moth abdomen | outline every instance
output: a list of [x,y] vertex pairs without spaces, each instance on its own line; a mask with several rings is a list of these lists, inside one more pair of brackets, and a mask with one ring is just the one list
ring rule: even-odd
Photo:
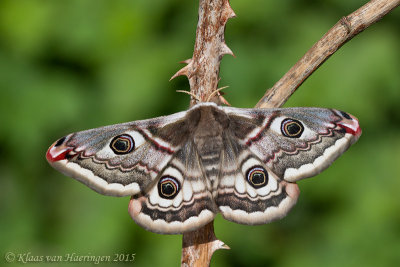
[[113,125],[70,134],[57,140],[46,153],[46,158],[53,167],[83,183],[101,194],[115,196],[131,196],[129,211],[133,219],[140,225],[153,232],[168,234],[181,233],[194,230],[211,221],[220,211],[224,218],[238,223],[251,224],[262,224],[284,217],[294,205],[299,195],[298,180],[316,175],[327,167],[361,136],[361,129],[357,119],[349,113],[332,109],[314,108],[254,109],[244,109],[218,106],[213,103],[199,103],[187,111],[166,116],[145,120]]

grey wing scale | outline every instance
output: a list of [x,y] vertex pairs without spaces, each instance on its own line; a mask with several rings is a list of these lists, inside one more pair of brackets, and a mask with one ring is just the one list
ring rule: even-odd
[[[129,212],[136,223],[153,232],[168,234],[175,234],[194,230],[207,223],[212,221],[218,210],[212,198],[209,181],[206,180],[201,166],[195,146],[190,140],[176,154],[170,162],[162,172],[158,183],[145,193],[132,197],[129,207]],[[161,184],[164,179],[169,179],[175,182],[177,187],[173,198],[166,198],[161,191]]]
[[[334,110],[315,108],[300,108],[257,110],[253,109],[240,109],[228,107],[224,109],[230,120],[230,128],[226,131],[225,142],[226,146],[224,151],[221,175],[219,180],[218,195],[216,202],[224,218],[238,223],[251,224],[263,224],[282,217],[286,215],[296,202],[300,192],[295,181],[315,175],[327,167],[353,143],[357,140],[361,133],[357,119],[346,113]],[[285,131],[297,131],[301,134],[294,136],[285,136]],[[298,129],[285,125],[294,121],[302,127]]]
[[[185,140],[185,132],[175,131],[175,137],[170,142],[166,142],[158,136],[168,135],[171,130],[171,124],[175,123],[176,127],[183,126],[185,112],[172,115],[148,120],[113,125],[70,134],[54,143],[47,152],[47,159],[52,166],[63,173],[80,181],[101,194],[115,196],[131,196],[147,190],[170,160],[175,152],[180,149],[181,142]],[[133,148],[131,153],[115,153],[110,145],[117,136],[130,136],[130,140],[125,137]]]
[[187,111],[152,119],[108,126],[67,135],[54,143],[49,149],[46,156],[50,164],[60,171],[79,180],[101,194],[116,196],[132,196],[129,207],[130,216],[141,226],[153,232],[170,234],[181,233],[194,230],[211,221],[219,211],[225,219],[246,224],[262,224],[283,217],[296,202],[299,194],[297,180],[315,175],[327,167],[362,134],[356,118],[347,113],[331,109],[309,108],[267,109],[243,109],[218,106],[212,103],[201,103]]
[[[223,155],[221,176],[219,180],[218,192],[216,202],[224,218],[238,223],[254,225],[255,224],[263,224],[283,217],[291,208],[296,203],[299,192],[297,184],[289,183],[279,178],[267,168],[263,162],[247,149],[230,136],[227,136],[226,148]],[[253,170],[263,170],[265,180],[255,185],[249,178],[249,173]]]
[[[47,152],[47,158],[51,165],[62,172],[84,183],[101,194],[116,196],[132,196],[129,209],[132,218],[140,225],[153,232],[171,234],[180,233],[193,230],[211,221],[218,211],[211,194],[211,183],[206,177],[197,152],[197,148],[193,142],[192,128],[199,120],[199,113],[193,112],[188,115],[184,112],[163,117],[147,120],[109,126],[71,134],[54,143]],[[126,146],[124,141],[133,146]],[[113,142],[120,137],[118,143]]]
[[[246,135],[236,135],[250,150],[265,163],[267,167],[279,177],[289,182],[293,182],[305,178],[313,176],[317,174],[326,168],[352,144],[360,137],[361,131],[357,119],[351,115],[344,112],[332,109],[314,108],[296,108],[274,109],[263,110],[261,109],[244,109],[226,108],[228,114],[232,113],[232,116],[236,116],[237,125],[248,124],[252,117],[255,122],[257,117],[259,127],[255,127],[253,131]],[[301,136],[297,138],[284,136],[282,132],[284,121],[288,119],[294,120],[301,124],[302,130]]]

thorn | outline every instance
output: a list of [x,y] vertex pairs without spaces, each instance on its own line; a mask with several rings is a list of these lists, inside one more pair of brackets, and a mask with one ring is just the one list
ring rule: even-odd
[[230,249],[230,247],[221,241],[219,240],[218,239],[219,243],[218,246],[219,244],[219,249]]
[[232,51],[226,44],[227,43],[223,43],[222,47],[221,48],[221,55],[226,55],[228,54],[234,56],[232,57],[236,57]]
[[227,10],[228,14],[228,18],[232,18],[236,17],[236,15],[229,2],[230,1],[226,1]]
[[175,78],[179,76],[180,76],[184,75],[188,77],[188,70],[190,65],[189,64],[187,65],[181,69],[172,76],[169,81],[170,81]]
[[229,18],[235,18],[237,16],[235,12],[234,12],[232,8],[231,7],[231,11],[229,15]]
[[221,94],[219,94],[219,98],[222,103],[228,106],[232,106],[231,105]]
[[190,64],[192,60],[192,58],[191,58],[184,60],[179,62],[179,63],[184,64]]

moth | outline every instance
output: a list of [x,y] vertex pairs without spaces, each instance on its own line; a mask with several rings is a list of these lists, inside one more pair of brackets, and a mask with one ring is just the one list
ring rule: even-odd
[[135,222],[146,229],[156,233],[176,234],[194,230],[213,220],[218,212],[226,219],[238,223],[251,225],[262,224],[284,217],[295,204],[299,195],[298,180],[313,176],[325,169],[352,144],[361,136],[361,130],[358,120],[350,114],[333,109],[309,108],[247,109],[217,106],[213,103],[198,103],[188,110],[167,116],[113,125],[70,134],[56,141],[47,151],[46,158],[54,168],[76,179],[101,194],[112,196],[130,196],[129,213]]

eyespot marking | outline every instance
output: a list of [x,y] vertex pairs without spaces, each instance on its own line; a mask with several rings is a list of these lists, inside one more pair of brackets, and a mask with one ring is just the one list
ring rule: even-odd
[[114,153],[119,155],[124,154],[130,153],[135,147],[135,143],[133,139],[130,135],[126,134],[121,134],[123,135],[116,136],[112,141],[111,140],[110,147]]
[[304,130],[304,125],[303,127],[302,123],[297,120],[289,118],[286,119],[281,122],[281,131],[284,136],[291,138],[299,138],[302,134]]
[[180,189],[180,184],[178,180],[170,176],[165,176],[161,178],[158,184],[158,192],[160,197],[167,199],[172,199],[179,193]]
[[248,170],[246,175],[248,183],[253,187],[257,189],[266,186],[268,183],[268,173],[263,167],[259,166],[255,166]]

